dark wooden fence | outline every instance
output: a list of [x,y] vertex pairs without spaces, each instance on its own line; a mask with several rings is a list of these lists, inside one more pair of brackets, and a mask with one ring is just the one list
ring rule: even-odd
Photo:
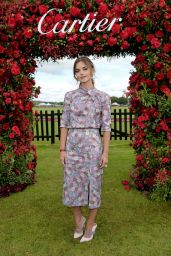
[[[44,113],[42,110],[38,112],[40,113],[34,115],[33,124],[34,140],[41,141],[39,140],[43,141],[45,140],[50,141],[53,145],[55,142],[56,137],[60,140],[60,118],[62,114],[60,110],[48,112],[47,109]],[[129,112],[125,109],[123,110],[121,109],[120,108],[118,112],[115,108],[111,114],[112,122],[111,131],[111,135],[110,139],[118,140],[116,139],[122,140],[122,139],[126,140],[128,139],[133,140],[132,125],[133,118],[133,114]],[[103,132],[101,132],[101,127],[99,130],[101,136],[103,136]]]

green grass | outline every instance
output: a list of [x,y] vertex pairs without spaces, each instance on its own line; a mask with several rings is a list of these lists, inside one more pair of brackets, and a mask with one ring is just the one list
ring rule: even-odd
[[[0,199],[0,256],[95,256],[109,255],[120,256],[171,256],[171,202],[161,203],[151,202],[135,189],[132,189],[128,192],[124,190],[120,180],[128,178],[128,174],[135,160],[133,151],[129,145],[129,141],[111,141],[108,167],[104,169],[102,201],[102,205],[98,212],[97,219],[98,227],[94,239],[87,243],[80,244],[79,241],[72,238],[74,225],[71,210],[67,207],[62,205],[63,168],[59,160],[59,140],[56,144],[52,145],[48,142],[36,142],[38,155],[37,176],[37,182],[22,192],[13,194],[9,197]],[[82,209],[85,216],[89,213],[86,207]]]

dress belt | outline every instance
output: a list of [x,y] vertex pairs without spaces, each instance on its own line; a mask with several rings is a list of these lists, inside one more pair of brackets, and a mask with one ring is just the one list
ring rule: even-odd
[[74,127],[70,128],[67,129],[99,129],[101,128],[88,127]]

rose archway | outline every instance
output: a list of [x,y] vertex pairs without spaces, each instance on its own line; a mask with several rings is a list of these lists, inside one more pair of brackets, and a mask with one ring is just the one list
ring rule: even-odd
[[[33,117],[31,100],[39,94],[39,88],[35,87],[33,75],[37,66],[35,58],[58,60],[65,57],[74,58],[80,55],[93,55],[98,57],[107,56],[124,56],[129,54],[137,56],[132,64],[137,71],[131,73],[128,95],[130,99],[130,110],[135,113],[134,128],[135,137],[133,145],[136,155],[136,162],[131,173],[132,180],[137,189],[149,193],[153,198],[170,199],[171,195],[171,76],[171,1],[158,0],[154,1],[150,0],[118,0],[112,1],[108,0],[82,1],[54,0],[50,1],[18,0],[13,3],[9,1],[1,2],[1,11],[2,23],[1,27],[0,62],[0,132],[0,196],[5,196],[11,192],[20,191],[30,184],[34,183],[37,156],[35,147],[32,143],[33,136],[32,131],[32,123]],[[42,18],[41,26],[42,34],[38,31],[38,24]],[[86,14],[89,19],[85,22]],[[111,23],[111,30],[107,29]],[[64,21],[68,19],[68,25]],[[64,24],[67,25],[64,31]]]

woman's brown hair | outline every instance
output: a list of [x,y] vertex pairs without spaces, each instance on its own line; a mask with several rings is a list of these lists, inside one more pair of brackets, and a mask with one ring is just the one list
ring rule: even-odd
[[[75,61],[73,67],[73,71],[74,77],[77,81],[75,74],[76,74],[76,66],[78,62],[82,62],[92,69],[94,75],[95,71],[95,68],[93,63],[89,58],[85,56],[80,56],[82,57],[78,57]],[[94,80],[92,77],[92,82],[94,86]]]

